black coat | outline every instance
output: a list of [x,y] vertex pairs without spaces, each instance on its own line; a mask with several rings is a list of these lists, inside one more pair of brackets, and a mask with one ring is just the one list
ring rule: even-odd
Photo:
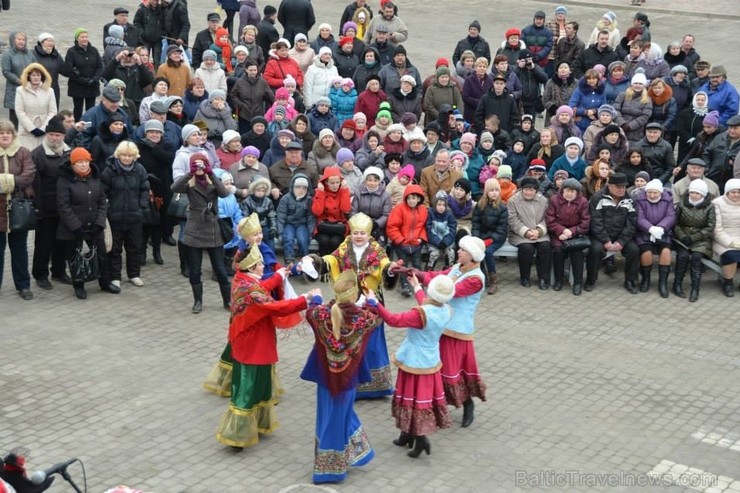
[[203,52],[211,48],[210,47],[215,41],[214,37],[215,33],[211,33],[210,29],[205,29],[197,33],[195,40],[192,46],[192,62],[191,66],[197,69],[200,67],[202,60]]
[[584,75],[586,70],[593,68],[595,65],[600,64],[606,67],[611,63],[618,60],[619,58],[617,54],[611,47],[607,46],[604,51],[599,51],[596,44],[593,44],[585,49],[576,59],[572,68],[573,74],[575,78],[580,79]]
[[477,206],[473,206],[472,225],[472,235],[484,240],[491,239],[494,241],[505,241],[508,234],[508,209],[502,202],[497,209],[490,205],[483,209]]
[[42,218],[58,217],[57,204],[57,191],[56,186],[62,164],[68,163],[69,157],[69,151],[65,151],[60,155],[48,155],[43,144],[35,148],[31,153],[31,158],[36,168],[33,185],[35,205],[39,212]]
[[312,4],[309,0],[282,0],[279,6],[277,16],[279,21],[284,29],[283,37],[290,41],[292,46],[296,34],[301,33],[307,35],[310,30],[316,21]]
[[161,43],[161,37],[165,34],[164,23],[164,11],[160,8],[152,9],[142,4],[139,7],[134,17],[134,26],[136,27],[143,42],[150,46]]
[[90,151],[93,158],[93,163],[102,171],[108,166],[108,158],[112,156],[119,144],[123,141],[128,139],[128,132],[125,126],[121,135],[113,135],[110,130],[109,125],[107,121],[100,124],[97,135],[92,140],[90,146]]
[[105,229],[107,209],[107,199],[99,176],[99,172],[95,166],[91,165],[92,174],[83,179],[76,176],[73,171],[70,164],[66,161],[61,167],[57,184],[57,208],[60,220],[57,232],[57,239],[67,241],[75,240],[74,232],[80,229],[88,233],[93,232],[94,226]]
[[100,82],[102,75],[103,66],[102,59],[97,49],[90,44],[85,50],[75,42],[75,46],[70,47],[66,54],[64,64],[62,68],[61,73],[69,78],[68,89],[68,96],[73,97],[84,98],[97,97],[100,93]]
[[173,181],[172,174],[172,165],[175,155],[175,150],[170,148],[162,143],[155,145],[145,139],[140,139],[136,143],[140,153],[139,162],[146,170],[149,178],[150,188],[155,196],[164,198],[167,205],[172,195],[171,186]]
[[481,133],[485,128],[485,119],[490,115],[495,114],[499,117],[500,123],[500,128],[509,132],[518,124],[519,116],[514,97],[510,95],[505,88],[501,96],[497,96],[492,87],[481,99],[476,110],[474,119],[476,132]]
[[676,165],[672,146],[665,140],[661,138],[654,144],[649,143],[645,137],[635,144],[634,149],[638,149],[642,152],[644,157],[650,165],[654,173],[652,177],[660,180],[665,184],[672,175],[672,172]]
[[[280,36],[274,24],[264,17],[257,27],[258,33],[256,40],[256,42],[261,48],[266,58],[269,55],[271,44],[277,42]],[[293,40],[290,40],[292,46]],[[260,68],[264,69],[264,66]]]
[[118,61],[112,58],[105,67],[102,74],[103,78],[107,80],[116,79],[123,81],[126,85],[125,96],[133,101],[138,109],[138,107],[147,95],[144,90],[145,87],[153,84],[154,77],[150,71],[142,64],[125,67]]
[[44,66],[51,76],[51,87],[54,91],[57,102],[57,106],[59,106],[60,89],[59,82],[59,77],[64,64],[64,60],[55,47],[50,54],[45,53],[38,42],[34,48],[33,53],[39,63]]
[[624,246],[633,239],[636,231],[637,215],[633,202],[629,195],[625,195],[621,200],[617,201],[610,195],[608,189],[597,191],[590,200],[590,212],[591,218],[590,235],[594,238],[603,243],[610,241],[619,243]]
[[163,21],[164,33],[167,37],[175,39],[181,39],[188,46],[189,34],[191,24],[190,24],[186,0],[173,0],[171,4],[164,9],[163,14]]
[[453,66],[456,65],[464,51],[468,50],[473,52],[476,58],[483,57],[487,59],[491,63],[491,52],[489,43],[484,38],[479,36],[476,40],[475,44],[471,44],[471,38],[468,36],[459,41],[457,44],[452,57],[452,62]]
[[131,171],[125,171],[117,159],[112,156],[108,161],[108,165],[101,174],[101,179],[108,201],[108,218],[111,224],[126,224],[131,225],[142,224],[148,208],[149,196],[149,184],[147,172],[139,162],[133,162]]
[[339,49],[333,53],[335,65],[339,76],[345,78],[352,78],[360,62],[358,56],[354,52],[346,53]]

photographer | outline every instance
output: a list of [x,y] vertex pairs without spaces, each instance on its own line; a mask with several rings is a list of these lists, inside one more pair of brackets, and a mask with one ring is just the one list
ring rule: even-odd
[[523,113],[534,115],[540,113],[544,110],[544,106],[542,102],[540,85],[546,83],[548,78],[545,72],[539,65],[535,65],[532,54],[529,50],[525,49],[520,51],[517,64],[514,70],[522,85],[522,91],[521,102],[523,106]]
[[143,63],[138,54],[137,55],[132,47],[126,47],[106,64],[102,74],[103,78],[109,81],[113,79],[119,79],[126,85],[125,97],[132,100],[137,109],[146,95],[144,89],[153,84],[153,76]]

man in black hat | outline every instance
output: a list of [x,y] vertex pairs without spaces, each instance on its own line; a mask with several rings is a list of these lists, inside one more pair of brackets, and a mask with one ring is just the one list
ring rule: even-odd
[[378,74],[383,91],[389,95],[392,91],[401,86],[401,77],[407,75],[413,77],[416,82],[416,87],[421,87],[422,81],[419,72],[410,62],[407,57],[406,48],[402,45],[397,45],[394,50],[392,63],[384,66]]
[[203,52],[209,49],[211,45],[215,42],[215,35],[216,31],[220,26],[221,19],[219,14],[212,12],[207,15],[208,27],[205,29],[197,33],[195,40],[192,47],[192,67],[196,69],[200,68]]
[[48,290],[54,288],[49,280],[49,264],[51,260],[51,277],[58,282],[65,284],[71,284],[71,280],[66,273],[66,267],[64,249],[64,244],[56,239],[56,234],[59,221],[56,199],[56,184],[61,164],[69,159],[70,147],[63,142],[66,132],[63,122],[63,117],[56,115],[50,119],[45,129],[46,133],[43,142],[31,152],[31,157],[36,169],[36,178],[33,184],[35,203],[38,213],[38,219],[35,234],[32,274],[37,284],[41,289]]
[[622,173],[614,173],[609,178],[607,188],[596,192],[590,200],[590,208],[591,218],[590,233],[591,245],[588,252],[587,263],[587,277],[584,289],[589,292],[594,289],[598,275],[598,270],[606,254],[610,256],[620,253],[625,259],[625,277],[624,286],[626,290],[632,294],[638,294],[637,279],[639,260],[639,250],[633,239],[636,230],[637,216],[632,200],[626,192],[627,176]]
[[293,176],[297,173],[303,173],[308,177],[311,183],[310,189],[312,190],[317,186],[319,177],[317,169],[303,158],[303,149],[301,144],[296,141],[292,141],[286,146],[285,153],[285,157],[268,168],[272,186],[271,195],[274,201],[289,191],[290,183]]
[[[705,170],[707,166],[707,162],[700,158],[690,158],[686,165],[686,176],[674,183],[672,188],[673,196],[673,201],[676,205],[682,202],[688,193],[690,183],[695,180],[703,180],[707,185],[708,193],[715,198],[721,195],[718,185],[713,180],[709,179],[704,176]],[[673,169],[675,174],[682,169],[679,167]]]
[[535,12],[532,24],[522,29],[521,34],[521,39],[532,54],[534,63],[543,68],[548,67],[548,57],[553,47],[553,33],[546,24],[546,15],[544,11],[539,10]]
[[517,65],[514,70],[522,85],[521,99],[524,113],[536,115],[545,110],[542,100],[540,87],[547,82],[548,77],[544,70],[535,62],[533,53],[528,49],[524,49],[519,52]]
[[123,7],[118,7],[114,9],[114,20],[104,26],[103,34],[104,44],[104,48],[107,47],[105,40],[109,35],[109,28],[113,25],[120,25],[124,30],[124,42],[129,46],[135,47],[140,45],[141,43],[140,35],[138,29],[132,24],[128,22],[129,16],[129,10]]
[[[271,5],[266,5],[263,10],[263,20],[257,25],[258,33],[256,40],[257,43],[261,48],[266,57],[271,48],[271,44],[277,42],[280,37],[275,25],[277,18],[277,9]],[[288,40],[291,42],[294,40]]]
[[657,122],[651,122],[646,125],[645,130],[645,136],[635,144],[634,149],[639,149],[650,165],[653,171],[653,177],[661,180],[664,184],[668,182],[676,165],[673,149],[669,142],[662,138],[663,128],[661,124]]
[[456,66],[463,52],[467,50],[471,51],[475,54],[476,58],[483,57],[487,59],[490,65],[491,59],[491,53],[489,44],[484,38],[480,36],[481,26],[479,20],[475,20],[470,23],[468,30],[468,36],[459,41],[457,44],[452,57],[453,66]]

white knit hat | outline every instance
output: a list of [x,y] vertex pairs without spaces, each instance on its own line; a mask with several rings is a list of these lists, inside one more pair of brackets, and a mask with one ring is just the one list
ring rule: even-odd
[[645,191],[657,191],[662,192],[663,190],[663,185],[661,180],[657,179],[653,179],[647,183],[645,187]]
[[225,145],[226,144],[230,143],[232,140],[237,139],[241,139],[241,135],[237,132],[229,129],[229,130],[224,131],[222,135],[222,141]]
[[383,171],[379,168],[375,166],[370,166],[364,170],[363,175],[363,180],[367,178],[370,175],[374,175],[381,179],[385,176],[384,175]]
[[644,85],[648,84],[647,83],[647,79],[644,73],[635,73],[632,78],[631,80],[631,84],[640,83]]
[[447,303],[454,297],[455,289],[454,283],[451,278],[445,275],[440,275],[432,279],[432,280],[428,285],[427,294],[430,298],[439,303]]
[[565,140],[563,147],[566,148],[571,145],[575,145],[579,147],[579,151],[583,151],[584,144],[582,140],[578,137],[572,136]]
[[740,190],[740,179],[736,178],[732,178],[727,181],[725,185],[724,192],[726,195],[729,191],[736,190]]
[[469,253],[472,257],[474,262],[480,262],[484,259],[485,255],[485,244],[482,239],[471,235],[467,235],[460,239],[459,243],[459,247]]
[[706,196],[708,193],[708,188],[707,183],[700,179],[694,179],[689,185],[688,192],[695,192],[699,193],[703,196]]

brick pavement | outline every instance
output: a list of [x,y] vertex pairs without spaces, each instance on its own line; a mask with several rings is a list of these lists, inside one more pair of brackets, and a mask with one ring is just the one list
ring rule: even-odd
[[[460,411],[452,411],[455,427],[432,436],[433,454],[413,461],[389,442],[396,436],[388,400],[358,403],[357,410],[378,453],[372,464],[352,472],[345,484],[330,486],[335,491],[567,491],[685,491],[684,487],[611,487],[556,483],[554,488],[536,480],[563,479],[553,472],[611,473],[644,474],[650,471],[683,471],[689,467],[740,480],[740,397],[740,349],[735,311],[739,299],[724,299],[711,273],[705,277],[700,301],[694,305],[674,297],[663,301],[656,292],[632,297],[621,288],[621,275],[601,277],[596,290],[577,299],[567,292],[527,290],[516,285],[516,265],[511,261],[501,265],[502,292],[483,299],[476,318],[480,332],[477,342],[481,370],[489,388],[489,402],[477,405],[477,418],[471,429],[459,429]],[[237,454],[216,442],[214,432],[228,401],[203,392],[199,385],[223,348],[226,318],[214,282],[206,285],[205,310],[200,316],[190,315],[190,288],[177,271],[175,248],[164,248],[165,266],[147,265],[143,271],[146,287],[139,289],[124,282],[122,295],[113,296],[91,287],[88,301],[76,301],[69,287],[57,286],[50,293],[35,289],[36,300],[24,303],[13,293],[8,257],[5,268],[5,286],[0,296],[0,451],[22,444],[31,448],[30,468],[39,468],[74,456],[84,459],[91,493],[122,482],[158,493],[205,493],[309,491],[313,488],[290,486],[310,482],[313,450],[314,386],[297,378],[311,344],[311,336],[298,333],[280,341],[280,372],[286,393],[277,410],[283,427],[256,447]],[[412,33],[409,45],[414,61],[426,72],[438,55],[450,53],[472,15],[452,9],[446,21],[454,33],[440,43],[435,29],[427,29],[435,15],[418,0],[401,3]],[[494,41],[508,25],[519,25],[546,2],[497,1],[495,10],[488,2],[465,0],[483,24],[483,35]],[[51,2],[26,0],[24,16],[17,7],[0,15],[0,30],[23,18],[30,32],[51,31],[67,44],[77,23],[58,15],[41,24]],[[738,66],[737,55],[708,40],[717,22],[696,19],[697,46],[705,57],[729,56],[728,68]],[[99,46],[99,26],[108,21],[111,2],[87,1],[85,18]],[[660,40],[677,31],[671,25],[686,18],[657,13],[654,34]],[[343,0],[316,3],[320,19],[336,23]],[[595,22],[607,1],[570,9]],[[199,27],[208,3],[191,2],[193,25]],[[402,339],[402,332],[388,329],[388,345],[393,351]],[[388,295],[390,308],[399,309],[409,305],[397,294]],[[737,491],[739,485],[725,480],[716,491]],[[528,473],[529,486],[516,482],[517,471]],[[71,490],[58,480],[51,493]],[[722,28],[737,29],[737,21],[721,21]],[[70,471],[78,482],[82,476],[74,465]],[[133,8],[133,0],[120,2]]]

